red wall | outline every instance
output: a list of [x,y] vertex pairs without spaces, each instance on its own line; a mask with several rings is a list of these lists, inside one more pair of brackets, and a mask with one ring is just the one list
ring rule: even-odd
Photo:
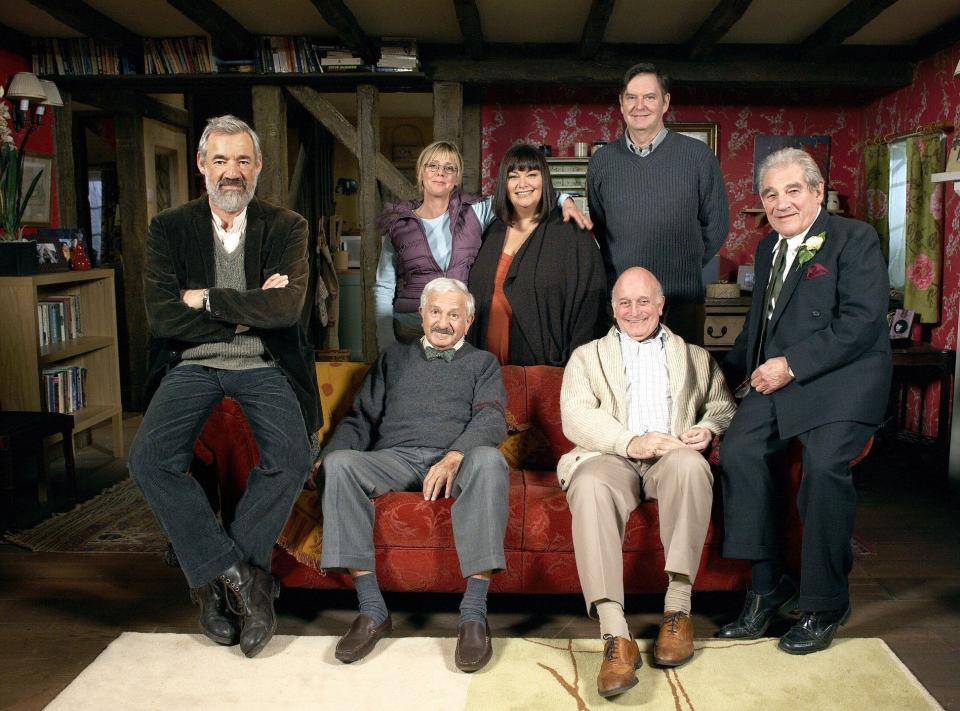
[[[759,200],[752,188],[754,136],[758,134],[791,135],[827,134],[831,136],[829,188],[838,190],[848,209],[857,204],[856,196],[862,191],[862,170],[860,150],[863,128],[862,108],[787,107],[762,105],[671,105],[667,121],[696,122],[710,121],[718,124],[718,153],[730,203],[730,232],[722,251],[721,277],[730,275],[737,265],[752,262],[756,244],[766,232],[766,225],[757,228],[755,216],[741,213],[744,208],[760,207]],[[552,145],[554,156],[572,156],[572,144],[577,141],[609,140],[622,134],[622,120],[614,91],[610,89],[608,98],[598,103],[595,93],[568,92],[558,100],[554,92],[551,103],[531,101],[530,94],[506,93],[491,95],[481,109],[482,192],[490,194],[500,158],[517,139]]]
[[[27,152],[51,156],[54,152],[52,126],[54,118],[49,107],[43,118],[43,123],[31,136],[26,148]],[[6,91],[13,75],[20,71],[31,71],[30,60],[0,48],[0,82]],[[51,177],[51,227],[59,227],[57,197],[56,174]],[[14,133],[14,138],[18,146],[22,137],[23,133]],[[35,231],[32,227],[25,230],[28,235]]]

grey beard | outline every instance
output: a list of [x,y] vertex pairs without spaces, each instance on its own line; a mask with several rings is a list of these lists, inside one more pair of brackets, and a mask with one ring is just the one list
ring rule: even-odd
[[244,191],[222,191],[218,188],[217,184],[212,182],[209,178],[205,178],[205,185],[211,202],[218,208],[225,212],[232,213],[238,212],[245,208],[254,197],[257,185],[257,176],[250,182]]

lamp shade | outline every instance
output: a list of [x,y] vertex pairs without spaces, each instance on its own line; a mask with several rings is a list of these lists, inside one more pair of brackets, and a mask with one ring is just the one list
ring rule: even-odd
[[11,81],[7,94],[8,99],[25,99],[37,103],[42,102],[47,98],[39,79],[32,72],[19,72],[14,75]]
[[49,106],[63,106],[63,102],[58,89],[56,85],[52,80],[39,80],[46,97],[42,104]]

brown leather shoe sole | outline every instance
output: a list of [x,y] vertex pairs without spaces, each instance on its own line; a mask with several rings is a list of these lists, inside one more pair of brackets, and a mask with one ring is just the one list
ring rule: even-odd
[[336,647],[335,656],[338,660],[344,663],[350,663],[361,660],[371,652],[378,641],[392,631],[392,618],[389,614],[385,621],[376,627],[372,626],[370,618],[365,614],[360,614],[355,619],[347,633],[341,638]]
[[632,681],[633,682],[612,689],[602,690],[598,689],[598,694],[602,697],[606,698],[624,693],[634,687],[639,683],[639,679],[635,676]]

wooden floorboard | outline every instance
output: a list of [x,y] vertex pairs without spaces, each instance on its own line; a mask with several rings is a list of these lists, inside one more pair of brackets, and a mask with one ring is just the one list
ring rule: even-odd
[[[196,633],[196,609],[190,605],[182,576],[155,555],[32,553],[10,545],[0,545],[0,709],[41,709],[123,631]],[[960,711],[960,500],[933,477],[904,485],[904,472],[886,470],[883,452],[872,455],[857,474],[861,485],[856,532],[873,554],[857,557],[851,578],[852,616],[840,636],[883,638],[943,707]],[[587,618],[580,596],[494,596],[490,600],[490,620],[495,636],[592,637],[598,633],[597,624]],[[278,601],[278,634],[340,635],[355,615],[353,592],[286,590]],[[395,636],[453,636],[456,630],[458,598],[452,595],[388,594],[386,598],[395,618]],[[711,593],[694,595],[694,621],[698,637],[710,636],[740,608],[741,593]],[[123,465],[88,447],[77,455],[82,497],[89,496],[125,476]],[[44,508],[35,502],[29,479],[18,487],[18,524],[32,525],[52,512],[69,508],[73,502],[60,486],[56,462],[51,466],[52,502]],[[628,597],[628,621],[635,634],[644,638],[655,634],[663,600],[658,595]],[[128,437],[136,430],[136,419],[126,421]],[[778,622],[770,632],[783,632],[790,623]]]

